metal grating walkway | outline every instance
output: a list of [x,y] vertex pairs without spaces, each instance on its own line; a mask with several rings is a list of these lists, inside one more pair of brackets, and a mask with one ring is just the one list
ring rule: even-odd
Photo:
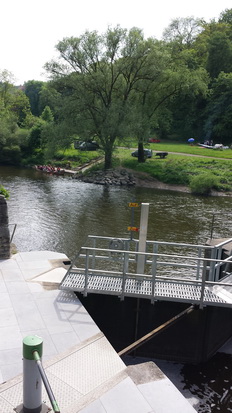
[[[154,288],[154,292],[152,292],[152,279],[140,280],[130,277],[126,277],[124,289],[123,286],[123,278],[109,275],[88,274],[88,280],[87,289],[85,289],[85,274],[79,272],[71,271],[66,274],[66,275],[60,285],[60,289],[65,289],[83,293],[87,293],[104,294],[122,296],[131,296],[143,298],[148,298],[154,300],[160,300],[179,301],[198,304],[201,300],[201,286],[191,283],[171,282],[170,279],[167,281],[156,281]],[[208,305],[231,306],[231,303],[227,303],[227,301],[220,297],[212,291],[212,287],[206,287],[204,290],[203,303]]]

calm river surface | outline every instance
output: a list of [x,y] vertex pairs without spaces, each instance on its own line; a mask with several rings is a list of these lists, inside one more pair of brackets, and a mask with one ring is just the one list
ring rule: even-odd
[[[232,237],[232,214],[231,205],[232,197],[198,197],[183,193],[142,188],[105,187],[98,185],[82,183],[69,177],[50,176],[35,170],[0,167],[0,182],[10,193],[8,204],[9,223],[18,224],[13,241],[19,251],[51,250],[64,253],[71,259],[75,256],[89,234],[119,237],[128,237],[127,227],[131,224],[131,211],[128,206],[128,202],[150,202],[148,239],[154,240],[193,243],[205,243],[210,236],[213,228],[213,238],[220,238]],[[232,402],[230,405],[232,360],[231,354],[219,353],[210,362],[198,367],[185,366],[169,363],[159,363],[163,370],[176,384],[180,390],[184,392],[198,412],[232,412]],[[135,225],[139,226],[139,211],[135,211]]]

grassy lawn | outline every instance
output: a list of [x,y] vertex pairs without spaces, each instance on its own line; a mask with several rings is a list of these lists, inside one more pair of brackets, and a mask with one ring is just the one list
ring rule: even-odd
[[[196,157],[169,153],[166,159],[160,159],[154,155],[151,159],[147,159],[145,163],[138,163],[137,159],[131,156],[131,149],[126,149],[118,148],[115,154],[115,165],[119,164],[124,167],[132,169],[138,172],[144,172],[164,183],[190,186],[192,192],[201,193],[208,193],[212,189],[220,191],[232,191],[232,150],[216,151],[209,149],[203,150],[204,156],[206,151],[211,157]],[[183,151],[186,145],[161,144],[159,151],[169,152],[171,148],[175,148],[177,153],[181,153],[181,148]],[[228,152],[228,154],[224,159],[210,158],[219,152],[223,155]],[[201,149],[188,146],[184,153],[194,154],[192,151]],[[156,149],[159,144],[151,144],[151,147],[155,153],[154,146]]]
[[72,148],[68,148],[70,149],[61,150],[56,153],[55,157],[55,161],[51,161],[53,165],[58,166],[65,167],[67,163],[70,163],[73,169],[86,163],[93,161],[93,160],[98,158],[101,156],[103,156],[103,152],[99,150],[95,151],[82,151]]
[[212,157],[219,158],[232,159],[232,151],[231,149],[219,150],[211,149],[207,149],[196,145],[190,146],[192,145],[185,144],[163,143],[155,144],[151,143],[153,144],[149,144],[149,148],[156,152],[157,151],[173,152],[190,154],[193,155]]
[[[212,149],[208,149],[201,147],[197,145],[192,145],[180,143],[165,143],[161,142],[159,143],[148,143],[143,146],[150,149],[151,149],[155,152],[171,152],[182,153],[201,156],[205,156],[219,158],[232,159],[232,149],[218,150]],[[121,144],[118,146],[132,148],[137,148],[137,144],[136,141],[128,140],[125,145]]]
[[[193,193],[198,193],[207,194],[212,189],[223,192],[232,191],[232,149],[222,150],[205,149],[198,146],[192,146],[187,144],[167,143],[152,143],[146,146],[153,150],[153,158],[147,159],[145,163],[138,163],[137,158],[131,157],[132,148],[136,148],[135,142],[129,141],[128,147],[117,147],[113,155],[113,167],[120,166],[134,170],[137,172],[146,173],[150,176],[164,183],[189,186]],[[73,168],[105,155],[101,150],[95,151],[81,151],[74,149],[68,149],[57,154],[56,159],[57,163],[65,163],[70,162]],[[155,152],[168,152],[168,156],[164,159],[155,156]],[[98,169],[103,167],[103,164],[94,167]],[[194,155],[199,156],[187,156],[183,154]]]

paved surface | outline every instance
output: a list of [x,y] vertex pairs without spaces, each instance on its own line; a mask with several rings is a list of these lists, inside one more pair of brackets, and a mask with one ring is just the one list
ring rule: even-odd
[[[189,403],[153,362],[127,368],[103,334],[98,328],[77,297],[72,292],[58,291],[57,287],[67,270],[67,257],[63,254],[45,251],[20,253],[7,260],[0,261],[0,383],[0,413],[12,413],[14,409],[23,403],[22,352],[22,339],[28,335],[38,335],[42,337],[44,342],[43,364],[62,413],[174,413],[182,411],[186,413],[196,412]],[[47,394],[43,390],[43,401],[50,406]]]

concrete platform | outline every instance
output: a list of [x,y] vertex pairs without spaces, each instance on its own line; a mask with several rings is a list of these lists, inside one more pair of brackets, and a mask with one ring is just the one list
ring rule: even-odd
[[[60,291],[56,288],[67,270],[67,257],[63,254],[46,251],[41,251],[20,253],[7,260],[0,261],[0,384],[0,413],[10,413],[23,402],[22,386],[23,382],[22,371],[22,339],[28,335],[37,335],[43,338],[44,346],[43,365],[62,413],[168,413],[175,413],[181,411],[188,413],[195,413],[194,409],[169,380],[163,374],[154,363],[147,363],[127,368],[103,334],[96,325],[74,293],[65,291]],[[51,405],[44,389],[43,400],[49,407]]]

